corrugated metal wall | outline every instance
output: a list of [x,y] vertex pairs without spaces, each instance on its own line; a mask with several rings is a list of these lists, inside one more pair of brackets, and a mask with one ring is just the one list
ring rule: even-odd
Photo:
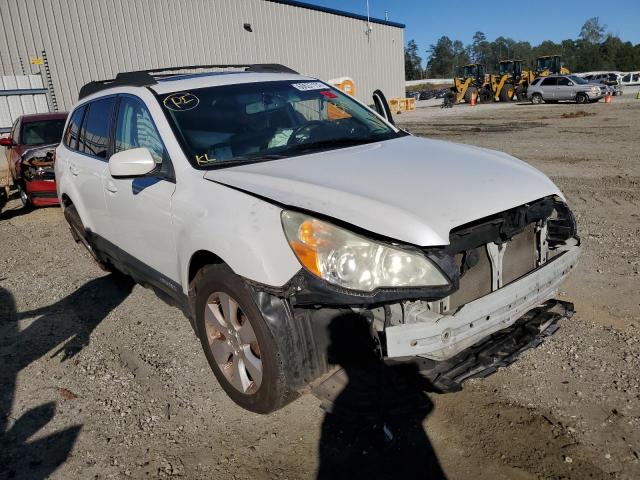
[[[215,63],[282,63],[303,73],[326,80],[342,76],[351,76],[356,81],[356,96],[369,104],[372,91],[380,87],[388,97],[404,95],[403,28],[375,23],[369,35],[365,34],[367,27],[366,21],[309,9],[262,0],[0,0],[0,46],[0,74],[34,73],[45,67],[29,64],[29,58],[39,56],[45,49],[58,102],[61,109],[69,109],[76,100],[80,87],[89,80],[112,78],[117,72],[168,66]],[[251,24],[253,32],[248,32],[242,27],[246,22]]]
[[[41,113],[48,112],[49,108],[43,84],[42,77],[38,75],[2,75],[0,78],[0,133],[6,132],[13,124],[17,117],[24,114]],[[20,91],[25,93],[19,94]]]

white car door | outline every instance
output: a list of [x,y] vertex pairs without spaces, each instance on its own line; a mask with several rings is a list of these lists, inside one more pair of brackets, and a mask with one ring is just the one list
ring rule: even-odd
[[171,162],[151,115],[143,101],[133,95],[120,95],[115,118],[113,153],[140,147],[148,149],[157,164],[157,168],[149,175],[135,178],[113,178],[108,169],[104,172],[103,181],[111,226],[110,242],[126,253],[121,259],[147,276],[172,290],[179,291],[177,259],[171,219],[171,202],[175,187],[175,177]]
[[115,96],[103,98],[87,103],[84,108],[83,118],[77,142],[69,145],[70,151],[67,158],[67,168],[80,198],[73,199],[74,202],[81,204],[79,210],[85,215],[82,219],[85,227],[95,234],[102,236],[108,235],[109,229],[109,221],[102,181],[103,173],[108,169],[107,156],[109,145],[109,136],[110,120],[113,114],[116,98]]

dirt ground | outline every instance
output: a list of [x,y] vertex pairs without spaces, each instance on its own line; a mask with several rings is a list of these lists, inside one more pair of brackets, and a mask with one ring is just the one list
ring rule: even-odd
[[[449,110],[428,106],[398,117],[399,124],[416,134],[504,150],[535,165],[559,184],[576,215],[584,248],[578,269],[564,286],[559,298],[575,302],[577,314],[539,348],[527,352],[518,362],[486,379],[467,382],[462,392],[444,395],[430,394],[428,411],[419,417],[411,436],[399,427],[395,447],[381,446],[366,435],[376,428],[355,430],[326,416],[315,396],[305,395],[277,413],[265,417],[237,409],[216,383],[187,320],[149,291],[98,269],[81,247],[72,242],[59,208],[23,211],[14,199],[0,217],[0,478],[104,479],[109,478],[266,479],[312,479],[325,469],[326,451],[338,449],[343,467],[382,466],[380,471],[402,471],[405,460],[417,467],[412,476],[390,474],[390,478],[435,478],[437,462],[449,479],[640,479],[640,101],[628,94],[608,105],[462,105]],[[336,471],[325,478],[344,478]],[[455,186],[455,178],[443,179]]]

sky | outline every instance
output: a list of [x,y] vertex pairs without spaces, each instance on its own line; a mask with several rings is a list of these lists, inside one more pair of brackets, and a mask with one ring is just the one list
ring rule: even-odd
[[[499,0],[492,2],[461,0],[455,2],[424,0],[369,0],[371,16],[384,19],[386,10],[390,21],[405,23],[405,42],[413,39],[417,42],[423,61],[428,55],[424,52],[444,34],[454,40],[461,40],[465,45],[471,43],[473,34],[482,30],[490,41],[499,36],[510,37],[518,41],[528,41],[535,46],[544,40],[560,41],[569,38],[577,39],[582,25],[589,17],[599,16],[601,24],[607,25],[607,31],[619,36],[623,41],[631,41],[634,45],[640,43],[640,0],[615,0],[611,1],[595,0],[540,0],[516,2]],[[366,15],[366,0],[301,0],[313,4]],[[543,13],[533,13],[534,9]],[[456,8],[453,4],[462,5]]]

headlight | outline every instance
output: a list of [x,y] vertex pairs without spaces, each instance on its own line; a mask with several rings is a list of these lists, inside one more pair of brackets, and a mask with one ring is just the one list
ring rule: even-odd
[[285,234],[292,249],[300,262],[308,271],[332,284],[352,290],[369,291],[385,287],[406,287],[447,286],[449,282],[436,266],[423,254],[408,251],[368,239],[331,224],[303,214],[291,211],[283,211],[281,217]]

